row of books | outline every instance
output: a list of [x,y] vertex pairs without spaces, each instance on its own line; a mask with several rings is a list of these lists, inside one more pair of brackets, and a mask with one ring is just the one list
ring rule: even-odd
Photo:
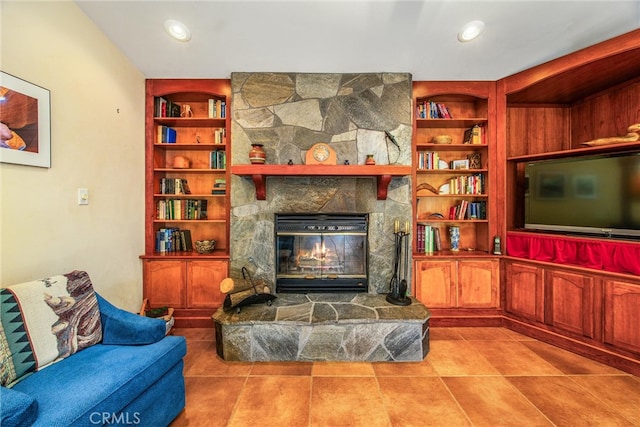
[[463,200],[458,203],[450,207],[449,212],[448,219],[455,220],[475,220],[486,219],[486,201],[471,201]]
[[162,97],[154,97],[154,117],[181,117],[181,106],[178,104],[166,99]]
[[438,227],[428,224],[418,223],[416,228],[417,250],[420,253],[431,253],[442,250],[442,246],[440,234],[440,230]]
[[176,194],[174,195],[183,194],[192,194],[186,179],[174,178],[168,178],[164,177],[160,179],[160,194]]
[[221,144],[225,143],[226,135],[226,129],[224,128],[218,128],[214,130],[214,143],[217,144]]
[[479,174],[465,175],[454,177],[449,180],[449,194],[456,195],[470,194],[475,195],[485,194],[485,175],[481,173],[477,173]]
[[444,104],[426,100],[422,102],[417,104],[417,117],[422,118],[436,119],[441,118],[445,118],[449,119],[453,118],[451,113],[445,104]]
[[425,152],[421,151],[418,154],[418,163],[417,168],[423,170],[431,170],[440,169],[440,157],[438,153],[429,151]]
[[193,251],[193,246],[192,239],[190,230],[182,230],[179,228],[161,228],[156,233],[155,246],[156,252],[161,253],[187,251]]
[[226,102],[222,100],[216,99],[208,99],[208,118],[226,118]]
[[225,150],[217,150],[210,152],[209,165],[210,169],[226,169],[227,163],[227,156]]
[[162,220],[202,220],[207,219],[207,200],[203,199],[165,199],[157,201],[157,213],[156,218]]

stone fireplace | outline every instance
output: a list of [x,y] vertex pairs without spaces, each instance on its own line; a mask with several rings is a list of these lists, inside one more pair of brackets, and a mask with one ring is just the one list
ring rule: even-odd
[[[337,152],[337,164],[363,164],[367,155],[373,154],[377,165],[410,165],[412,128],[411,117],[411,75],[405,73],[327,74],[293,73],[232,73],[232,138],[231,165],[249,164],[249,153],[252,144],[261,143],[266,153],[266,164],[304,164],[305,153],[314,143],[327,142]],[[249,268],[255,277],[275,286],[278,259],[275,230],[276,214],[367,214],[368,230],[365,245],[368,250],[368,294],[387,293],[392,274],[394,249],[393,229],[395,220],[407,221],[411,219],[411,181],[409,176],[391,179],[386,200],[377,200],[375,179],[364,177],[326,177],[298,175],[282,177],[268,177],[266,200],[257,200],[253,180],[232,175],[231,190],[230,253],[231,275],[237,277],[243,266]],[[385,135],[386,130],[396,137],[397,147]]]

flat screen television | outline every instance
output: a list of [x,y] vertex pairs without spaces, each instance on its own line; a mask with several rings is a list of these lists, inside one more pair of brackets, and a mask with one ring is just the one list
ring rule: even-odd
[[525,167],[525,193],[524,197],[525,229],[543,230],[571,234],[575,233],[611,237],[640,239],[640,152],[626,152],[628,153],[599,155],[535,161],[529,162]]

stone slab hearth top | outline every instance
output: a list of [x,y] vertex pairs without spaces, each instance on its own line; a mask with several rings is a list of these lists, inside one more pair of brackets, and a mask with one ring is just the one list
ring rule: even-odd
[[407,306],[400,306],[392,304],[386,301],[386,295],[382,294],[352,293],[326,293],[292,294],[279,294],[271,306],[264,304],[251,305],[242,307],[239,313],[234,310],[225,310],[221,307],[212,315],[213,321],[224,325],[253,324],[267,322],[302,324],[368,323],[395,322],[413,322],[422,324],[430,318],[431,314],[425,306],[413,298],[411,304]]

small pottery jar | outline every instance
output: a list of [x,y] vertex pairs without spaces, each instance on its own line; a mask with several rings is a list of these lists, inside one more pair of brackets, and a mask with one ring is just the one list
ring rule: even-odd
[[451,251],[459,251],[460,235],[460,228],[457,226],[452,226],[450,227],[449,228],[450,239],[451,245]]
[[263,149],[263,145],[261,144],[252,144],[252,148],[249,153],[249,159],[252,164],[264,164],[266,160],[266,154]]
[[366,157],[365,164],[368,165],[375,165],[376,163],[373,154],[367,154]]

